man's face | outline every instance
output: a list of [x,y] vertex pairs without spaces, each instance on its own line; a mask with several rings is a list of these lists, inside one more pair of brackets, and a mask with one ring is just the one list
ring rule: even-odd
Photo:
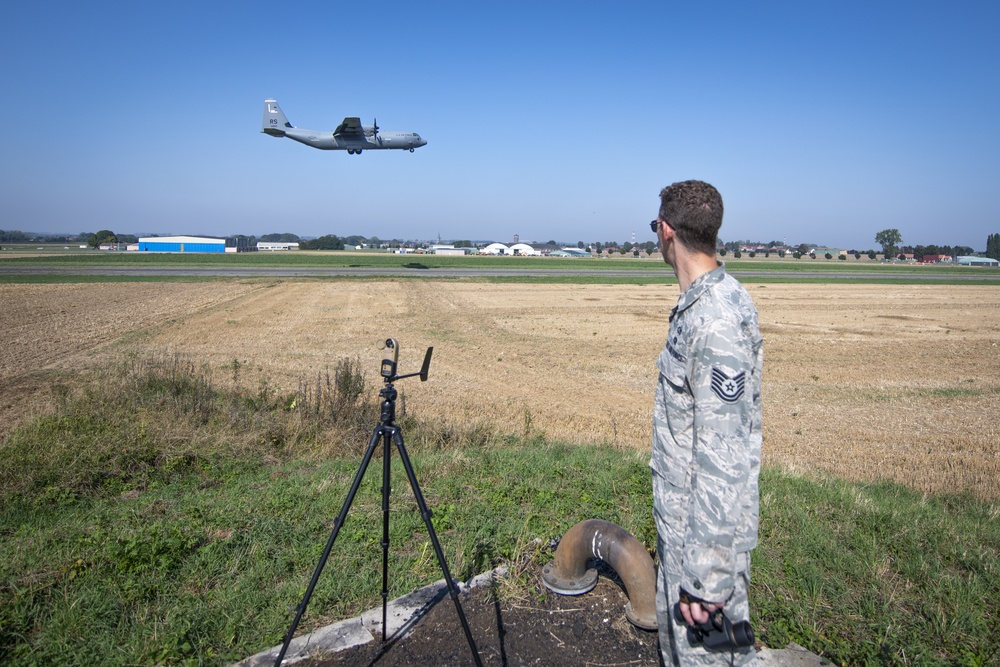
[[658,218],[657,237],[661,254],[664,260],[667,264],[672,266],[668,257],[668,244],[672,242],[672,234],[666,234],[666,229],[668,229],[669,225],[661,219]]

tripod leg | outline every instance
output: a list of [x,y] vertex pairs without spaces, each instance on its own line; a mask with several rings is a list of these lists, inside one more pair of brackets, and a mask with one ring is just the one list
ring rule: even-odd
[[398,426],[390,426],[388,428],[399,453],[418,506],[429,534],[433,546],[452,599],[454,603],[463,629],[474,658],[477,667],[482,667],[481,659],[465,615],[460,603],[457,589],[452,579],[439,542],[431,520],[431,512],[427,507],[423,497],[413,468],[406,451],[401,431]]
[[[380,438],[384,436],[386,445],[388,434],[385,427],[381,424],[376,427],[370,440],[362,462],[339,514],[335,521],[333,530],[318,563],[304,597],[298,606],[296,615],[285,637],[284,642],[273,667],[280,667],[284,657],[328,558],[334,543],[360,485]],[[388,453],[388,446],[383,448]]]
[[390,540],[389,535],[389,525],[390,507],[389,503],[391,490],[390,480],[391,464],[391,449],[388,442],[389,436],[387,428],[383,436],[383,471],[382,504],[383,519],[382,528],[382,587],[381,591],[382,603],[382,641],[386,642],[388,581],[388,556]]

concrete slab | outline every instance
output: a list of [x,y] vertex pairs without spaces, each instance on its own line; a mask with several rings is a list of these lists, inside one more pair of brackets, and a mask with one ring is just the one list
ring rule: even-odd
[[794,643],[790,643],[785,649],[773,649],[765,648],[758,651],[758,663],[763,667],[837,667],[832,661],[821,657]]
[[[362,613],[359,617],[345,620],[293,639],[281,665],[288,665],[312,656],[341,651],[382,638],[382,608],[380,606]],[[448,596],[448,587],[443,579],[389,602],[386,607],[386,639],[393,639],[405,636],[433,606]],[[279,644],[266,651],[247,658],[237,663],[232,667],[264,667],[273,665],[281,648]],[[488,584],[494,575],[493,571],[476,577],[467,583],[456,582],[460,594],[474,587]],[[502,571],[495,571],[499,575]]]
[[[358,617],[342,621],[293,639],[281,665],[289,665],[307,658],[340,651],[382,639],[382,608],[380,606],[363,613]],[[386,638],[391,639],[404,637],[433,606],[449,595],[445,579],[436,582],[389,602],[386,609]],[[758,651],[758,663],[763,667],[837,667],[831,662],[793,643],[784,649],[765,648]],[[272,667],[282,646],[279,645],[234,664],[232,667]],[[504,573],[504,567],[498,570],[477,576],[466,584],[456,582],[461,594],[475,587],[489,584],[493,577]]]

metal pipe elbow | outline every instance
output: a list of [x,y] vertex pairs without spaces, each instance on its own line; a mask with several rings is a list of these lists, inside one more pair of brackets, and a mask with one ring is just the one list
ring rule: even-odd
[[625,611],[628,621],[645,630],[657,630],[655,603],[656,579],[653,561],[646,549],[632,534],[615,524],[601,520],[587,520],[577,524],[565,533],[556,550],[553,561],[542,569],[542,581],[547,588],[561,595],[580,595],[593,589],[597,582],[597,569],[586,567],[593,558],[602,560],[615,570],[622,581],[629,599]]

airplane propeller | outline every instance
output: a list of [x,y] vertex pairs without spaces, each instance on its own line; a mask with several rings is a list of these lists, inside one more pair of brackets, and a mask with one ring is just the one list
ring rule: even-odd
[[378,139],[378,132],[379,128],[377,124],[377,118],[373,118],[373,132],[374,138]]

